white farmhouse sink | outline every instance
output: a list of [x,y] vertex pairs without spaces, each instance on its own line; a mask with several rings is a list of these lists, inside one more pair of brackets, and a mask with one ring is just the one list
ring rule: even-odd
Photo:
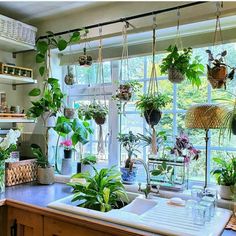
[[184,207],[170,205],[167,203],[168,199],[160,198],[144,199],[144,196],[134,193],[127,193],[131,201],[128,205],[120,209],[110,211],[106,213],[75,206],[79,203],[71,202],[72,196],[67,197],[56,201],[49,204],[48,207],[74,214],[81,215],[127,226],[150,232],[164,235],[193,236],[217,236],[221,234],[231,215],[231,211],[217,207],[215,215],[210,222],[208,222],[203,226],[195,225],[191,217],[188,217]]

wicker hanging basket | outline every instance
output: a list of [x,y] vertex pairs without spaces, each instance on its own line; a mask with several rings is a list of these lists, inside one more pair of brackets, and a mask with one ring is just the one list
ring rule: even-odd
[[179,71],[174,67],[172,67],[168,69],[168,80],[173,83],[181,83],[185,78],[185,76]]

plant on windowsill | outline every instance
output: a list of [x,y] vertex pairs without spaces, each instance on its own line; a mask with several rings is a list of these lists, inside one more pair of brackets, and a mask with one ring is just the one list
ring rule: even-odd
[[103,212],[107,212],[113,209],[118,209],[124,206],[129,202],[128,196],[127,195],[125,189],[120,180],[120,173],[113,167],[109,169],[108,168],[104,168],[99,171],[93,167],[94,171],[94,175],[89,174],[88,172],[74,175],[72,178],[82,178],[86,180],[86,183],[84,184],[77,182],[68,183],[68,185],[72,186],[74,190],[73,191],[74,195],[72,201],[73,202],[79,201],[79,207],[82,207],[94,210]]
[[215,176],[217,183],[219,184],[220,188],[219,195],[220,193],[221,198],[229,200],[233,200],[234,194],[236,194],[236,157],[227,153],[228,157],[229,158],[217,157],[213,158],[213,160],[217,165],[217,167],[212,170],[211,174]]
[[132,131],[129,131],[129,133],[123,134],[120,133],[117,138],[121,145],[124,147],[128,154],[128,158],[125,161],[125,166],[120,168],[122,175],[122,182],[125,183],[130,184],[134,183],[136,179],[137,169],[136,167],[133,167],[134,163],[132,159],[133,155],[135,157],[137,156],[136,152],[138,152],[138,151],[137,147],[140,141],[139,138],[139,136],[132,133]]
[[170,101],[170,99],[168,96],[168,95],[157,92],[153,95],[148,95],[150,94],[140,96],[139,100],[136,103],[136,108],[141,111],[141,115],[144,115],[145,118],[147,123],[151,126],[157,125],[161,118],[161,109],[165,107]]
[[67,139],[63,141],[60,143],[60,146],[62,146],[64,150],[64,158],[67,159],[71,159],[72,155],[73,148],[72,144],[72,140],[71,139]]
[[91,173],[93,170],[93,165],[94,167],[97,162],[97,157],[94,155],[90,154],[86,154],[82,157],[81,162],[81,171],[82,173],[87,171],[87,172]]
[[190,81],[193,86],[196,85],[198,88],[201,84],[201,81],[200,76],[203,75],[204,69],[204,65],[201,64],[200,61],[199,57],[196,57],[192,60],[191,61],[192,55],[192,48],[184,48],[184,49],[180,51],[177,47],[176,45],[171,45],[165,50],[169,53],[168,54],[162,61],[162,63],[160,67],[161,71],[161,74],[165,74],[168,73],[168,79],[173,83],[181,83],[185,78],[185,77]]
[[[235,67],[231,67],[224,62],[225,61],[224,59],[227,54],[227,51],[225,50],[215,56],[215,58],[211,51],[212,50],[206,50],[206,51],[208,55],[208,61],[209,61],[211,65],[207,65],[207,69],[208,73],[207,72],[208,79],[213,89],[217,88],[221,88],[224,86],[225,90],[226,89],[226,85],[227,79],[232,80],[233,80],[236,68]],[[230,68],[231,70],[229,74],[227,72],[227,68]]]
[[31,144],[31,149],[33,156],[37,157],[36,158],[37,168],[37,182],[40,184],[47,184],[45,185],[53,184],[54,182],[54,167],[50,165],[50,164],[46,155],[45,156],[40,146],[36,144]]

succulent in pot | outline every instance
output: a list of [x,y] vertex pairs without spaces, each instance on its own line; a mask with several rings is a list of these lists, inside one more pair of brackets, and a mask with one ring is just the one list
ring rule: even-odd
[[200,63],[200,61],[199,57],[195,57],[192,61],[192,48],[184,48],[184,49],[180,51],[177,47],[176,45],[170,45],[166,50],[168,54],[162,61],[162,63],[160,67],[161,71],[161,74],[165,74],[168,73],[168,79],[173,83],[180,83],[186,78],[190,81],[192,85],[196,85],[198,88],[201,84],[201,81],[200,76],[203,75],[204,70],[204,66]]
[[153,95],[148,95],[150,94],[140,96],[139,100],[136,103],[136,108],[141,111],[141,114],[144,115],[145,118],[147,123],[152,127],[158,124],[161,118],[161,109],[165,107],[169,102],[170,100],[168,96],[165,94],[157,93]]
[[134,165],[134,161],[132,159],[133,155],[135,157],[137,156],[136,152],[138,152],[138,149],[137,148],[140,141],[140,139],[138,135],[133,134],[132,130],[131,132],[130,130],[129,133],[122,134],[120,133],[117,138],[118,140],[128,153],[128,157],[125,161],[125,166],[120,168],[120,169],[122,173],[122,182],[124,183],[131,184],[135,182],[136,178],[137,170],[133,165]]
[[228,153],[228,158],[221,157],[217,157],[213,158],[213,160],[217,165],[217,167],[213,169],[211,173],[215,176],[216,180],[220,187],[220,194],[221,198],[225,199],[232,200],[234,196],[236,193],[236,157],[233,155],[229,155]]
[[43,184],[47,185],[55,183],[54,182],[54,167],[50,165],[50,164],[47,157],[43,152],[40,146],[36,144],[31,144],[31,150],[33,154],[36,158],[36,162],[38,167],[37,170],[37,180],[39,184]]
[[[220,88],[224,87],[226,90],[226,85],[227,79],[232,80],[234,77],[236,67],[231,67],[224,62],[224,59],[227,54],[227,51],[225,50],[218,54],[214,57],[213,52],[212,54],[211,50],[206,50],[206,51],[208,55],[208,59],[211,65],[207,65],[207,72],[208,80],[213,88]],[[227,71],[227,70],[229,67],[231,71],[230,71],[229,75]]]

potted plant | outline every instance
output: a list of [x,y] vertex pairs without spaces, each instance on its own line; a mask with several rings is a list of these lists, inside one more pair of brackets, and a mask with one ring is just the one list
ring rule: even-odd
[[64,110],[64,116],[69,119],[74,119],[76,116],[76,109],[75,108],[65,107]]
[[0,136],[0,193],[4,192],[5,190],[5,160],[9,158],[11,153],[17,149],[17,146],[16,146],[18,139],[19,138],[21,134],[19,130],[14,130],[10,129],[6,136],[7,137],[1,138]]
[[136,103],[136,108],[141,111],[141,114],[143,114],[145,118],[147,123],[151,126],[157,125],[161,118],[161,109],[165,107],[169,102],[170,100],[168,96],[165,94],[157,93],[154,95],[142,95],[138,101]]
[[[213,89],[214,88],[221,88],[224,86],[225,90],[226,88],[226,83],[227,79],[233,80],[235,71],[236,68],[231,67],[224,62],[224,59],[227,54],[227,51],[225,50],[218,54],[214,57],[213,52],[212,54],[211,50],[206,50],[206,51],[208,55],[208,59],[211,65],[207,65],[207,73],[208,79]],[[230,68],[231,70],[229,74],[227,72],[227,68]]]
[[93,60],[91,56],[89,55],[87,55],[86,48],[83,49],[84,53],[84,54],[79,57],[79,62],[80,66],[91,66],[92,64],[92,60]]
[[93,166],[97,163],[97,159],[95,155],[89,154],[85,154],[83,158],[82,156],[81,163],[81,172],[85,172],[87,171],[91,173],[93,169]]
[[39,184],[43,184],[47,185],[55,183],[54,182],[54,167],[51,165],[50,164],[46,155],[44,155],[42,150],[40,146],[36,144],[31,144],[31,149],[33,154],[36,158],[37,166],[38,164],[37,173],[37,181]]
[[78,201],[79,205],[77,206],[103,212],[107,212],[113,209],[118,209],[124,206],[129,200],[127,195],[125,189],[120,180],[120,173],[113,167],[109,169],[108,168],[104,168],[99,171],[94,168],[94,174],[92,175],[88,173],[82,173],[72,176],[72,178],[84,178],[87,182],[84,184],[77,182],[73,182],[67,184],[72,186],[74,190],[73,191],[74,195],[72,201],[74,202]]
[[232,156],[229,156],[229,160],[225,158],[221,157],[217,157],[213,158],[213,160],[217,165],[217,167],[210,173],[215,176],[216,180],[219,185],[220,188],[219,193],[222,199],[232,200],[236,191],[235,185],[236,183],[236,157]]
[[204,66],[200,63],[200,59],[196,56],[191,62],[192,54],[192,48],[184,48],[184,49],[180,51],[177,47],[176,45],[171,45],[165,50],[169,53],[168,54],[162,61],[162,63],[160,67],[161,71],[161,74],[165,74],[168,73],[168,79],[173,83],[181,83],[185,78],[185,77],[193,84],[191,85],[196,85],[198,88],[201,84],[201,81],[200,76],[203,75],[204,70]]
[[67,139],[63,141],[59,144],[64,148],[64,158],[67,159],[71,159],[72,155],[73,147],[72,148],[72,143],[71,139]]
[[120,168],[122,175],[121,174],[122,180],[122,182],[128,184],[132,184],[134,183],[136,179],[137,169],[134,167],[133,166],[134,163],[132,159],[133,155],[135,157],[137,156],[136,152],[138,151],[137,148],[137,147],[139,143],[139,136],[132,133],[132,131],[129,131],[129,133],[123,134],[120,133],[117,138],[118,140],[128,153],[128,157],[125,161],[125,166]]

